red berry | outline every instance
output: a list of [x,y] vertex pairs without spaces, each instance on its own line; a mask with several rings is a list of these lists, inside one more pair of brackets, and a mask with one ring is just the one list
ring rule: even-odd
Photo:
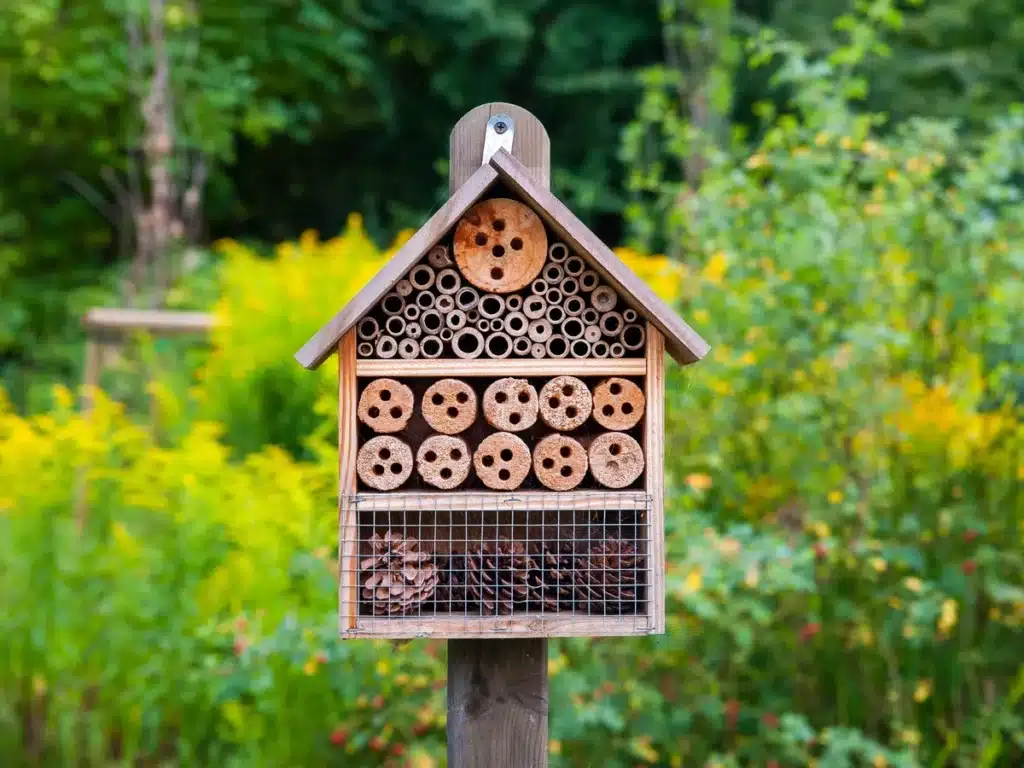
[[233,651],[236,656],[241,656],[246,649],[248,644],[244,637],[237,637],[234,642],[233,647]]
[[968,559],[963,562],[961,566],[963,573],[969,576],[973,574],[977,569],[977,563],[972,559]]
[[964,541],[968,543],[973,542],[977,538],[979,534],[977,530],[969,529],[964,532],[963,537]]
[[371,750],[379,752],[385,748],[385,744],[383,740],[380,736],[374,736],[369,740],[368,745]]
[[413,729],[413,734],[416,736],[421,736],[427,732],[430,728],[430,724],[428,723],[419,722],[414,724]]
[[741,709],[741,705],[739,701],[735,699],[729,699],[725,705],[725,714],[727,725],[729,729],[735,729]]
[[314,659],[318,665],[322,665],[327,663],[328,657],[326,653],[321,650],[314,655]]
[[345,744],[348,736],[347,731],[339,727],[333,730],[330,736],[331,743],[336,746],[341,746]]
[[780,764],[777,760],[771,759],[766,764],[766,768],[781,768]]
[[405,754],[406,750],[405,746],[401,744],[394,744],[391,749],[391,754],[397,757],[400,757]]
[[812,622],[805,625],[800,629],[799,638],[801,642],[807,642],[821,631],[821,625],[817,622]]
[[383,708],[385,704],[385,699],[381,694],[377,694],[372,701],[372,707],[377,710],[379,710]]
[[773,713],[768,712],[762,715],[761,720],[762,724],[767,728],[773,730],[778,728],[780,724],[779,718]]
[[822,561],[826,559],[828,551],[828,549],[824,542],[819,541],[814,544],[813,548],[815,556],[818,561]]

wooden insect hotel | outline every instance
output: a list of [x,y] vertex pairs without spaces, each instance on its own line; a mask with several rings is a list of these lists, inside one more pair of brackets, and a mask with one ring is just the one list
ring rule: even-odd
[[524,112],[465,117],[452,134],[452,196],[364,288],[295,355],[306,368],[316,368],[337,352],[339,360],[339,526],[340,620],[342,637],[531,637],[652,634],[664,632],[664,352],[684,366],[704,357],[709,347],[549,191],[548,143],[542,126]]

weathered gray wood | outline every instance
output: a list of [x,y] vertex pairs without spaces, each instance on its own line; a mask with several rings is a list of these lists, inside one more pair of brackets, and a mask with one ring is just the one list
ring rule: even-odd
[[358,322],[405,274],[429,249],[433,247],[476,201],[481,198],[498,176],[490,166],[480,166],[477,170],[421,228],[406,242],[373,279],[295,354],[295,359],[307,369],[316,369],[334,352],[342,336]]
[[547,765],[548,711],[547,639],[513,640],[453,640],[448,643],[449,665],[448,692],[448,765],[452,768],[539,768]]
[[491,158],[490,163],[499,173],[501,180],[511,187],[549,226],[567,244],[580,255],[588,258],[602,276],[620,291],[623,299],[639,313],[660,329],[665,336],[666,348],[673,358],[682,365],[693,363],[703,358],[709,350],[709,345],[691,328],[633,272],[559,200],[545,187],[537,183],[527,169],[505,150],[501,149]]
[[144,310],[125,308],[94,308],[87,311],[82,323],[88,330],[109,333],[124,333],[136,331],[145,331],[159,334],[180,333],[204,333],[210,331],[216,323],[214,316],[209,313],[166,310]]
[[550,186],[550,140],[542,123],[529,111],[516,105],[502,102],[493,102],[478,106],[464,115],[452,130],[450,137],[449,186],[452,191],[461,186],[481,166],[486,124],[492,115],[508,114],[514,121],[514,135],[512,154],[544,188]]

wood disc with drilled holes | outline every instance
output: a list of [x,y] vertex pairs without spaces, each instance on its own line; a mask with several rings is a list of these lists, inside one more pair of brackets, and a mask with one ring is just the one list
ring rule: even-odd
[[404,442],[392,436],[385,435],[373,438],[363,445],[358,452],[356,464],[359,478],[369,487],[381,491],[389,491],[398,488],[410,477],[413,467],[413,456],[411,448]]
[[471,208],[457,225],[454,238],[455,260],[463,276],[477,288],[499,294],[509,293],[527,286],[537,277],[544,265],[547,253],[547,236],[542,221],[529,207],[512,199],[496,198],[482,201]]
[[529,474],[531,463],[530,451],[525,442],[516,435],[506,432],[498,432],[489,436],[482,441],[474,453],[473,461],[476,474],[485,485],[494,490],[513,490],[519,487]]
[[537,421],[539,406],[537,390],[525,379],[503,378],[492,383],[485,391],[483,398],[483,410],[486,421],[493,427],[501,431],[518,432],[529,428]]
[[533,466],[535,475],[544,486],[554,491],[569,491],[576,487],[585,477],[589,464],[587,452],[579,442],[564,435],[555,434],[544,438],[534,448]]
[[561,431],[570,431],[582,425],[590,417],[592,409],[592,396],[584,382],[574,376],[560,376],[547,381],[540,393],[540,415],[545,424],[554,429]]
[[424,394],[421,406],[422,414],[428,425],[438,432],[448,435],[461,433],[471,426],[476,419],[478,410],[478,398],[472,387],[465,382],[455,379],[442,379],[431,385]]
[[629,435],[619,432],[608,432],[600,435],[592,441],[588,454],[591,474],[602,486],[613,489],[621,489],[630,485],[640,477],[644,470],[645,461],[643,451],[639,443]]
[[358,419],[379,434],[385,434],[398,432],[405,428],[413,414],[414,406],[414,398],[411,388],[393,379],[381,378],[370,382],[362,392],[357,407]]
[[645,407],[645,396],[643,390],[636,384],[626,379],[615,377],[601,381],[596,387],[593,394],[594,404],[593,412],[595,421],[607,429],[617,431],[624,431],[632,428],[642,419]]
[[471,462],[471,455],[467,444],[460,438],[447,435],[434,435],[423,441],[417,452],[417,470],[425,482],[438,489],[447,490],[456,488],[468,478]]

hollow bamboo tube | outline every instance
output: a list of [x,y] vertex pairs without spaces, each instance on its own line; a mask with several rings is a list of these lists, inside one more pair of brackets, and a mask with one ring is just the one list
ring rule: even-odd
[[372,317],[365,317],[359,323],[357,327],[357,334],[360,339],[371,341],[375,340],[380,334],[380,328],[376,319]]
[[455,295],[461,287],[462,280],[459,274],[455,269],[448,268],[439,272],[436,278],[435,285],[437,291],[444,295]]
[[465,326],[467,323],[466,313],[459,310],[450,310],[445,316],[446,325],[453,330],[458,330]]
[[599,326],[593,325],[586,325],[583,338],[592,344],[598,342],[601,338],[602,334]]
[[505,301],[504,297],[496,294],[483,294],[479,302],[477,308],[481,316],[485,318],[492,319],[500,317],[505,311]]
[[405,333],[408,338],[418,340],[422,335],[422,329],[419,323],[407,323]]
[[530,354],[533,359],[543,359],[547,356],[545,344],[537,342],[533,342],[530,347]]
[[518,356],[523,357],[528,356],[531,351],[532,344],[527,336],[519,336],[513,340],[513,353]]
[[465,359],[474,359],[480,356],[484,350],[484,338],[479,331],[474,328],[465,327],[455,333],[452,339],[452,348],[455,355],[460,358]]
[[564,270],[567,275],[575,277],[581,275],[585,270],[585,264],[581,258],[577,256],[572,256],[564,262]]
[[418,320],[419,317],[422,311],[418,305],[414,304],[407,304],[404,309],[402,314],[405,319],[410,322]]
[[609,346],[606,341],[600,340],[592,344],[592,355],[596,358],[607,358],[609,355]]
[[577,278],[569,276],[571,277],[566,277],[561,280],[558,287],[562,292],[564,296],[573,296],[579,293],[579,284]]
[[388,318],[385,324],[385,329],[387,333],[396,338],[397,338],[405,334],[406,327],[407,323],[403,317],[396,315]]
[[542,318],[531,321],[528,327],[528,334],[530,339],[535,342],[544,343],[551,337],[553,330],[552,324],[544,318]]
[[402,279],[397,282],[395,286],[395,291],[404,298],[408,297],[412,294],[414,289],[410,281],[406,279]]
[[564,243],[556,242],[551,244],[548,250],[548,256],[551,262],[558,263],[564,262],[569,257],[569,249]]
[[431,309],[434,308],[436,301],[436,296],[432,293],[428,291],[423,291],[416,294],[415,303],[423,310]]
[[592,307],[586,307],[581,315],[584,323],[589,326],[592,325],[599,325],[600,317],[600,313]]
[[374,351],[373,344],[367,341],[358,343],[357,352],[360,358],[368,358],[372,356]]
[[523,304],[523,312],[527,318],[534,320],[543,317],[547,308],[547,300],[542,296],[535,295],[526,298]]
[[425,333],[430,334],[437,334],[444,326],[444,319],[440,312],[435,309],[430,309],[421,313],[419,322]]
[[622,311],[624,322],[629,323],[635,323],[638,316],[636,310],[631,308],[627,308]]
[[434,285],[435,279],[435,270],[428,266],[422,264],[414,267],[409,273],[407,278],[416,289],[421,290],[428,290]]
[[532,282],[530,287],[532,294],[541,296],[545,295],[549,287],[546,281],[542,278],[538,278]]
[[467,312],[474,310],[478,303],[480,297],[478,291],[474,288],[470,286],[463,286],[455,295],[455,303],[458,308]]
[[600,283],[599,277],[596,271],[592,270],[586,270],[580,274],[578,279],[582,293],[589,293],[598,287]]
[[445,327],[440,330],[438,334],[442,341],[450,342],[454,337],[455,332],[451,328]]
[[557,288],[554,287],[549,289],[545,297],[549,305],[561,305],[564,297],[561,291]]
[[427,253],[427,259],[430,266],[438,270],[450,267],[455,263],[452,260],[447,246],[441,245],[436,245]]
[[562,335],[552,335],[547,340],[545,344],[547,356],[553,358],[564,358],[568,356],[569,350],[569,346],[567,341]]
[[419,357],[420,353],[420,345],[416,340],[409,338],[405,338],[399,341],[398,352],[399,356],[404,359],[415,359]]
[[562,334],[568,339],[571,340],[582,338],[585,331],[585,327],[580,318],[568,317],[562,322],[561,329]]
[[606,285],[601,285],[595,289],[591,295],[591,305],[600,312],[605,313],[613,310],[618,302],[618,297],[614,290],[610,287]]
[[505,297],[506,303],[506,309],[511,312],[521,311],[523,307],[523,297],[517,294],[513,294]]
[[621,314],[613,311],[602,314],[599,324],[603,335],[612,338],[617,338],[621,333],[624,326]]
[[486,339],[485,346],[488,356],[495,359],[503,359],[508,357],[512,351],[512,340],[505,332],[492,332]]
[[503,326],[505,333],[514,338],[523,336],[527,334],[529,322],[524,314],[520,312],[511,312],[505,316]]
[[475,328],[482,333],[488,333],[491,329],[491,321],[486,318],[479,318],[475,324]]
[[642,325],[634,323],[635,324],[629,324],[624,327],[620,336],[620,341],[627,350],[634,351],[642,348],[646,341],[646,331]]
[[563,303],[563,307],[567,315],[571,317],[581,317],[586,307],[583,297],[579,296],[568,296]]
[[394,337],[383,335],[377,339],[375,350],[378,358],[389,359],[396,357],[398,345]]
[[556,304],[548,305],[545,316],[548,321],[554,325],[559,325],[565,318],[565,312],[563,308]]
[[565,276],[562,266],[556,263],[549,263],[544,268],[541,274],[543,278],[549,285],[554,286],[558,285]]
[[381,308],[385,315],[391,316],[398,315],[403,311],[405,304],[405,299],[396,292],[392,292],[385,295],[381,302]]
[[570,346],[570,353],[573,358],[586,358],[590,356],[591,350],[591,343],[581,338],[579,339],[573,340]]
[[625,355],[625,349],[621,343],[615,342],[610,345],[609,350],[610,357],[615,358],[623,358]]
[[443,314],[451,312],[455,307],[454,298],[450,295],[442,294],[437,297],[435,304],[436,309]]
[[474,309],[470,309],[472,310],[467,311],[467,321],[475,324],[480,318],[478,311]]
[[444,345],[439,337],[432,335],[423,338],[420,345],[422,357],[433,359],[440,357],[443,351]]

